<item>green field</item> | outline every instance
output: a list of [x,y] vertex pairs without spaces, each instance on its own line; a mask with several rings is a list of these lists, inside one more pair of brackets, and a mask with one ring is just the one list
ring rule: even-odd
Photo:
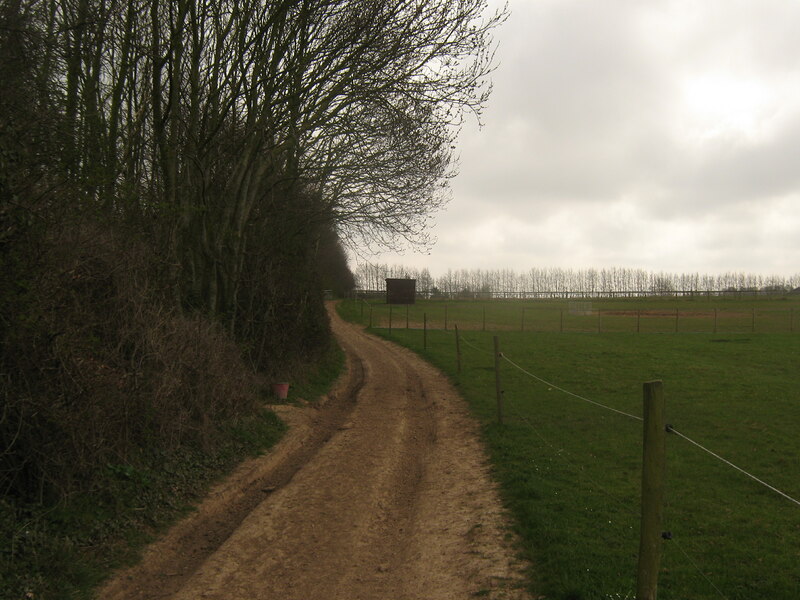
[[691,333],[800,333],[800,296],[786,296],[753,298],[693,297],[570,301],[564,300],[524,300],[464,301],[442,300],[423,301],[411,306],[390,306],[382,302],[356,302],[357,312],[351,315],[366,325],[381,327],[405,328],[407,323],[412,328],[422,327],[425,317],[430,328],[450,329],[456,324],[463,328],[491,331],[570,332]]
[[[595,302],[592,310],[672,312],[672,328],[661,322],[669,317],[640,318],[639,335],[627,315],[601,315],[601,333],[577,319],[598,319],[597,315],[571,315],[570,327],[562,327],[561,311],[568,312],[567,302],[448,302],[446,331],[442,303],[424,302],[409,308],[406,329],[406,307],[392,307],[392,331],[388,330],[388,306],[371,304],[374,331],[419,352],[450,376],[480,421],[505,502],[514,515],[524,548],[534,565],[531,577],[533,591],[550,599],[621,599],[634,597],[638,545],[642,423],[579,399],[557,388],[638,417],[642,412],[642,382],[663,379],[667,403],[667,421],[677,430],[792,497],[800,500],[800,372],[800,332],[790,333],[788,316],[798,300],[667,300]],[[672,433],[667,439],[667,489],[664,528],[673,538],[664,542],[659,599],[794,599],[800,597],[800,506],[766,488]],[[503,360],[500,365],[505,404],[505,425],[497,425],[492,335],[497,333],[504,355],[530,373],[555,385],[544,384]],[[679,312],[717,310],[717,330],[688,334]],[[369,323],[370,305],[349,301],[339,305],[344,317]],[[455,324],[460,330],[461,374],[457,373]],[[678,335],[674,335],[675,307],[679,309]],[[427,333],[414,328],[426,319],[429,326]],[[628,320],[612,329],[611,317]]]

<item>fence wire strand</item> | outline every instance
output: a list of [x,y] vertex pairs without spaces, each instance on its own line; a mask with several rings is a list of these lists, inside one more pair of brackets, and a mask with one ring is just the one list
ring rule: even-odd
[[638,519],[640,517],[640,513],[624,502],[618,497],[599,484],[591,477],[586,474],[583,468],[575,461],[570,458],[574,455],[562,447],[558,447],[541,434],[535,426],[531,423],[529,419],[520,412],[515,405],[510,403],[509,407],[513,414],[523,422],[543,443],[551,448],[556,456],[573,468],[578,475],[594,486],[594,491],[598,491],[613,501],[623,512],[628,513]]
[[677,541],[674,537],[669,542],[670,544],[674,544],[679,551],[687,560],[691,565],[702,577],[724,600],[728,600],[728,598],[702,570],[692,558]]
[[599,407],[619,414],[638,421],[643,421],[642,417],[637,416],[608,406],[584,397],[569,391],[554,384],[531,373],[520,366],[510,359],[505,354],[500,353],[501,358],[525,374],[534,379],[550,387],[575,398],[589,403]]
[[492,355],[493,353],[492,351],[488,350],[482,349],[469,342],[467,339],[462,336],[460,336],[460,340],[465,343],[465,344],[478,351],[485,354]]
[[[529,372],[501,353],[501,357],[507,362],[525,374],[542,383],[578,399],[637,420],[642,421],[643,419],[596,402],[564,389]],[[524,422],[535,435],[555,452],[556,456],[560,457],[574,468],[578,468],[574,462],[565,456],[566,450],[558,448],[543,436],[523,414],[519,412],[513,403],[509,403],[511,409],[517,418]],[[686,559],[691,566],[723,600],[728,598],[719,588],[700,568],[697,563],[673,537],[670,541]],[[702,449],[725,463],[740,471],[795,503],[800,504],[786,494],[755,477],[682,434],[670,426],[669,431],[676,434]],[[590,478],[586,478],[593,484],[595,489],[600,491],[630,512],[630,508],[622,505],[621,501]],[[466,345],[483,354],[492,355],[492,351],[480,348],[462,337],[461,339]]]
[[799,501],[741,468],[685,435],[680,432],[670,425],[667,425],[668,431],[675,434],[727,465],[738,471],[793,503],[800,506],[800,501]]

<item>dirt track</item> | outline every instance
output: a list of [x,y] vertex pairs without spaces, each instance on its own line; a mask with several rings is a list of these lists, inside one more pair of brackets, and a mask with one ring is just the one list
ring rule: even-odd
[[470,598],[476,595],[495,599],[528,598],[522,589],[524,565],[515,559],[496,491],[491,482],[475,426],[457,394],[441,374],[409,352],[368,335],[355,326],[343,322],[330,310],[333,329],[347,355],[348,371],[323,406],[316,408],[275,407],[292,429],[270,454],[247,462],[210,494],[198,511],[173,528],[163,539],[150,548],[139,566],[120,573],[97,594],[102,599],[149,599],[372,600],[437,600]]

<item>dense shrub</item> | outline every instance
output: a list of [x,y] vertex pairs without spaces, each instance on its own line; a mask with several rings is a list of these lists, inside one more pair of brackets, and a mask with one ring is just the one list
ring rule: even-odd
[[2,355],[4,409],[0,430],[0,467],[4,492],[24,499],[52,500],[89,487],[106,464],[136,463],[145,448],[175,449],[185,445],[213,445],[220,424],[252,413],[256,407],[255,374],[242,360],[240,348],[220,324],[199,314],[184,314],[169,304],[152,265],[157,263],[145,245],[114,237],[106,228],[86,226],[46,239],[39,263],[24,283],[24,295],[13,315],[6,311]]

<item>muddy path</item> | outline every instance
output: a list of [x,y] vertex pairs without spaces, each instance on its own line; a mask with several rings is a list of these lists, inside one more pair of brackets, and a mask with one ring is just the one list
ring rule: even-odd
[[140,565],[119,573],[98,593],[98,598],[115,600],[169,598],[175,600],[211,599],[316,600],[348,599],[437,600],[471,598],[524,599],[524,565],[514,558],[511,536],[478,439],[477,428],[458,395],[440,373],[408,351],[366,334],[361,328],[342,321],[329,306],[332,327],[347,356],[348,370],[319,408],[274,407],[292,429],[268,455],[248,461],[213,491],[198,509],[148,549]]

